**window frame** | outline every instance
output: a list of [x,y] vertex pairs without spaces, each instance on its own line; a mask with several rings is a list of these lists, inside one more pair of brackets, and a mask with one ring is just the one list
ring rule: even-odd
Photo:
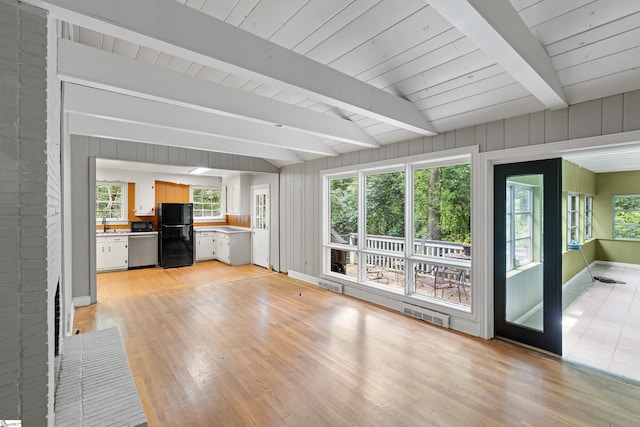
[[[534,261],[533,223],[534,201],[535,200],[533,187],[523,184],[512,182],[507,182],[507,192],[510,196],[506,204],[507,220],[509,232],[506,241],[506,246],[508,249],[506,264],[507,272],[517,269]],[[516,212],[515,207],[515,188],[527,190],[528,196],[528,211],[522,211]],[[516,215],[524,215],[529,219],[527,220],[529,232],[528,236],[516,238]],[[528,257],[524,263],[516,262],[516,241],[524,241],[528,241],[527,249]]]
[[[226,219],[225,215],[226,209],[225,196],[223,188],[219,186],[195,185],[190,185],[189,192],[190,197],[190,201],[193,205],[194,216],[193,219],[194,222],[214,222],[223,221]],[[194,191],[199,189],[206,190],[218,190],[220,198],[220,210],[219,215],[215,216],[196,216],[197,209],[196,208],[196,204],[201,203],[194,200]]]
[[[640,195],[635,194],[623,195],[613,195],[612,200],[612,236],[614,240],[624,240],[639,241],[640,237],[636,238],[630,237],[617,237],[616,232],[616,225],[631,226],[636,227],[640,230],[640,222],[636,223],[626,223],[616,224],[616,213],[622,211],[616,209],[616,200],[622,198],[631,198],[640,199]],[[640,209],[636,210],[623,210],[625,211],[638,212],[640,215]],[[640,231],[636,234],[640,235]]]
[[[422,263],[429,257],[415,254],[415,248],[409,249],[415,243],[413,237],[414,233],[413,214],[414,205],[413,194],[413,168],[428,168],[461,164],[470,164],[471,207],[469,213],[473,240],[473,232],[476,222],[473,215],[477,183],[474,177],[480,173],[477,167],[478,146],[448,150],[446,153],[431,153],[409,157],[360,164],[321,171],[322,185],[322,215],[323,219],[322,242],[322,276],[343,282],[345,284],[373,294],[382,290],[391,298],[397,298],[423,305],[434,305],[446,311],[450,309],[457,312],[473,315],[479,293],[472,292],[468,304],[440,298],[425,296],[412,291],[414,279],[412,273],[415,263]],[[404,172],[405,189],[404,202],[404,249],[389,251],[373,248],[366,248],[366,177],[383,173]],[[358,240],[352,245],[339,244],[330,242],[331,215],[330,210],[330,180],[358,176]],[[396,291],[373,280],[367,280],[366,259],[372,255],[403,262],[404,274],[400,274],[399,280],[404,280],[404,287]],[[355,252],[355,258],[358,263],[358,273],[355,278],[331,271],[331,249],[347,250]],[[440,258],[441,263],[472,271],[472,267],[477,261],[465,263],[454,259],[444,261]],[[470,286],[474,287],[472,274],[466,274]]]
[[[568,248],[571,242],[579,243],[580,236],[579,231],[579,224],[580,202],[579,193],[569,192],[567,194],[567,218],[566,222],[567,226],[567,234],[566,236],[567,246]],[[575,209],[574,207],[574,203],[575,201]]]
[[[97,214],[97,207],[99,202],[98,197],[98,186],[109,186],[113,187],[116,186],[121,187],[121,195],[122,199],[120,202],[120,218],[106,217],[106,224],[113,224],[117,225],[128,224],[129,220],[128,207],[128,182],[108,180],[96,180],[95,196],[96,212]],[[96,216],[96,222],[98,225],[102,223],[102,217]]]
[[593,195],[584,195],[584,239],[585,241],[589,240],[593,238]]

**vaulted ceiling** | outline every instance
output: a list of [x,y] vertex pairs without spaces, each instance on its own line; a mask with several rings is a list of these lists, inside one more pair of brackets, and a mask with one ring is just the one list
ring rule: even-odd
[[640,88],[640,3],[636,0],[401,0],[135,0],[50,0],[45,2],[54,15],[66,23],[64,37],[59,43],[58,73],[67,84],[64,106],[70,133],[189,147],[265,158],[279,166],[360,150],[547,109],[559,109],[577,103]]

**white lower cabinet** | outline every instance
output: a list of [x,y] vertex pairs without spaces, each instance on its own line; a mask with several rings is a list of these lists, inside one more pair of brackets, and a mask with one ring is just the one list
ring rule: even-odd
[[250,232],[230,232],[232,233],[217,231],[196,231],[195,245],[195,261],[202,261],[215,259],[230,265],[241,265],[251,263],[251,251]]
[[128,268],[128,236],[98,236],[96,239],[96,271],[100,272],[102,271],[123,270]]
[[220,261],[231,265],[230,254],[230,239],[228,234],[219,232],[215,232],[215,246],[216,258]]
[[195,259],[197,261],[210,260],[215,259],[215,243],[214,241],[216,233],[209,231],[196,231],[196,236]]
[[217,232],[216,241],[216,255],[217,259],[230,265],[242,265],[251,263],[251,249],[250,232],[229,233]]

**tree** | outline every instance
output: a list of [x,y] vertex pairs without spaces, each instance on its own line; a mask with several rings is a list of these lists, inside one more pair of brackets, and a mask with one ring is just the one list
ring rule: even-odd
[[331,207],[331,227],[343,238],[348,241],[348,235],[352,233],[357,233],[358,215],[358,182],[356,177],[349,178],[330,180]]
[[394,172],[388,173],[369,175],[366,181],[366,214],[367,234],[397,237],[404,237],[405,221],[405,181],[404,172]]

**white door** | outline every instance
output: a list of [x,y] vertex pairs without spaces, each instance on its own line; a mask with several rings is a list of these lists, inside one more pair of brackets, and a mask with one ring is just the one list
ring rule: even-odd
[[270,240],[269,233],[269,186],[257,186],[252,188],[252,216],[251,220],[252,228],[252,263],[269,269],[269,244]]

